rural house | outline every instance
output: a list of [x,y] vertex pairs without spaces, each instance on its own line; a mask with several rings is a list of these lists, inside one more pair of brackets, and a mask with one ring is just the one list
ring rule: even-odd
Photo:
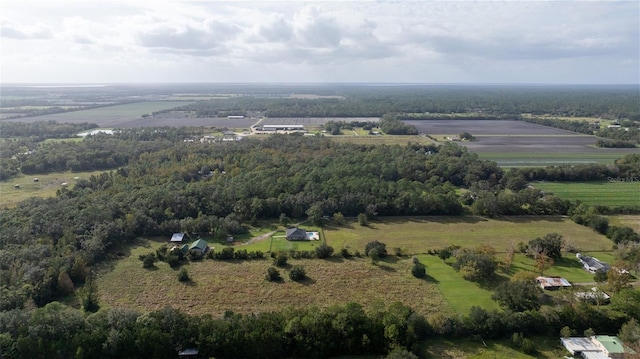
[[289,241],[297,241],[306,240],[308,239],[306,230],[295,227],[296,228],[288,228],[286,231],[286,239]]
[[195,241],[189,246],[189,251],[193,250],[195,252],[198,254],[203,255],[207,253],[210,249],[206,241],[202,240],[203,239],[199,239]]
[[602,262],[595,258],[577,253],[576,256],[585,269],[591,273],[595,273],[600,270],[601,271],[607,272],[610,268],[609,264]]

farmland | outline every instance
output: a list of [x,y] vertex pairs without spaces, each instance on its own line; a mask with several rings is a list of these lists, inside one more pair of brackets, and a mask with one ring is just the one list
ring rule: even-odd
[[535,182],[531,185],[552,194],[564,199],[577,200],[590,205],[617,206],[634,206],[640,204],[640,181],[623,181],[613,179],[609,181],[585,182]]

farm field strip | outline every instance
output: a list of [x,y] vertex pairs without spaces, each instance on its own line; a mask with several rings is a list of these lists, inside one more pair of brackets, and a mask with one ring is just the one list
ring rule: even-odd
[[475,150],[481,159],[493,161],[503,167],[538,167],[567,164],[613,163],[617,159],[625,155],[624,153],[610,152],[595,152],[569,153],[554,153],[550,152],[546,153],[536,152],[487,152]]
[[587,204],[592,205],[621,206],[632,206],[640,204],[640,181],[631,182],[617,181],[613,180],[611,181],[585,182],[533,182],[531,185],[546,192],[552,193],[560,198],[572,200],[579,200]]

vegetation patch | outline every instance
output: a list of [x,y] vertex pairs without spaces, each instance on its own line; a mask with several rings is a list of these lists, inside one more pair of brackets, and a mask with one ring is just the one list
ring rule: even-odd
[[613,178],[607,181],[587,182],[533,182],[532,185],[537,188],[553,194],[558,197],[571,200],[578,200],[589,205],[618,206],[637,206],[640,202],[640,179],[625,181],[625,179],[617,179]]

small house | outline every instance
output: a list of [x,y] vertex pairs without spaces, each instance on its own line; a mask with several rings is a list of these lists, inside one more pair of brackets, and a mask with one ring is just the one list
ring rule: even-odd
[[562,288],[567,288],[572,286],[569,281],[564,278],[560,277],[546,277],[540,276],[535,279],[543,290],[554,290]]
[[579,337],[561,338],[561,343],[572,355],[581,357],[587,359],[623,359],[625,351],[622,342],[616,336],[599,335],[588,337]]
[[173,234],[170,240],[171,243],[181,243],[184,239],[185,234],[183,233],[173,233]]
[[576,298],[579,300],[596,304],[605,304],[609,302],[610,296],[605,292],[596,287],[592,287],[590,291],[580,292],[575,293]]
[[195,241],[189,246],[189,251],[193,251],[192,250],[198,254],[203,255],[207,253],[210,249],[206,241],[202,240],[203,239],[199,239]]
[[308,240],[308,238],[306,230],[295,227],[296,228],[288,228],[286,231],[286,240],[291,241],[297,241]]
[[585,269],[591,273],[595,273],[598,271],[602,271],[607,272],[610,268],[609,264],[600,261],[596,258],[584,255],[577,253],[576,256]]

